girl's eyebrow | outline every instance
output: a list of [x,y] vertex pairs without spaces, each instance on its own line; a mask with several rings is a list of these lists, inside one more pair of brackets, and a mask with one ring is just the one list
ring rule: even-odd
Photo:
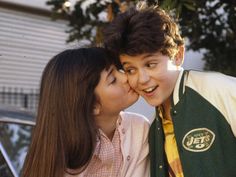
[[107,76],[106,77],[106,81],[108,78],[112,73],[114,69],[114,67],[110,67],[108,70]]

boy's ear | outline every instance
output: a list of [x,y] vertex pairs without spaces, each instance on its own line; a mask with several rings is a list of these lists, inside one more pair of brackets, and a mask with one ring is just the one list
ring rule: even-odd
[[182,65],[184,61],[184,57],[185,49],[184,45],[182,45],[178,47],[178,53],[176,55],[174,60],[176,60],[174,62],[176,66],[181,66]]

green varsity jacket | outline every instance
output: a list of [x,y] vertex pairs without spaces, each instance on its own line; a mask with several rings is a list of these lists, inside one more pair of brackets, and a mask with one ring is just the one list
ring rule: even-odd
[[[236,177],[236,78],[213,72],[181,71],[174,90],[173,95],[171,111],[171,114],[174,126],[174,131],[183,172],[185,177]],[[162,126],[161,120],[158,113],[151,126],[149,134],[150,155],[151,163],[151,177],[168,177],[168,167],[166,157],[164,150],[164,143],[165,139]]]

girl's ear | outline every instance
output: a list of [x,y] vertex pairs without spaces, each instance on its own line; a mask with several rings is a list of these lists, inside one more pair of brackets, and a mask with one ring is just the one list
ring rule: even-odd
[[184,61],[184,57],[185,49],[184,45],[182,45],[178,47],[178,53],[176,55],[174,60],[176,60],[174,62],[176,66],[181,66],[182,65]]
[[100,104],[97,103],[94,108],[93,110],[93,114],[96,116],[98,116],[100,113]]

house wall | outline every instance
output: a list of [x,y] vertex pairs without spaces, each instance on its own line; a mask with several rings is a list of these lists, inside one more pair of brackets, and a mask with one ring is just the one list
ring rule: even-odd
[[50,17],[19,11],[0,7],[0,88],[5,87],[13,87],[24,88],[24,90],[34,89],[38,88],[42,71],[49,59],[57,53],[61,51],[69,46],[65,41],[66,41],[68,34],[64,32],[68,29],[66,22],[62,20],[52,21]]

